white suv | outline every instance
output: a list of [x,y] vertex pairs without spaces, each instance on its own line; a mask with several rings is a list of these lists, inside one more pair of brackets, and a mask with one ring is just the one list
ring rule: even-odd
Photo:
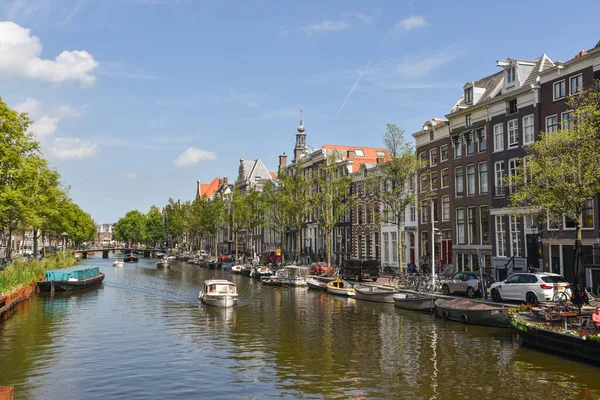
[[552,273],[515,273],[503,281],[494,283],[490,288],[491,297],[493,301],[511,300],[524,301],[528,303],[536,305],[541,301],[553,301],[557,292],[564,292],[568,299],[571,297],[570,285],[561,275]]

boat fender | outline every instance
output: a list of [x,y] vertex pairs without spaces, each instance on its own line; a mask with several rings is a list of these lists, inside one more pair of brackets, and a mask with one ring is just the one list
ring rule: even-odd
[[442,317],[445,319],[449,318],[448,317],[448,313],[445,309],[442,313]]
[[462,314],[464,315],[461,315],[461,321],[466,324],[468,322],[468,318],[466,314]]

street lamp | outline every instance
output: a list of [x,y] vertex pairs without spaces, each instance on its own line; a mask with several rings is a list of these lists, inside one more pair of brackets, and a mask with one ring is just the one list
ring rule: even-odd
[[63,238],[63,253],[66,254],[66,247],[67,237],[69,236],[68,233],[64,232],[59,235]]

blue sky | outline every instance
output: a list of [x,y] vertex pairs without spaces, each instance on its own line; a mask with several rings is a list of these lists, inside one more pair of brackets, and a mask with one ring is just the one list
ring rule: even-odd
[[324,144],[381,146],[386,123],[396,123],[410,137],[427,119],[445,116],[461,95],[464,84],[499,71],[494,61],[507,58],[534,59],[545,53],[554,61],[566,61],[580,50],[591,48],[600,40],[600,33],[596,28],[600,5],[596,0],[572,3],[572,11],[565,2],[395,1],[311,1],[100,0],[2,0],[0,8],[0,66],[0,95],[11,107],[30,112],[45,155],[70,187],[71,198],[99,222],[115,222],[131,208],[146,212],[152,204],[163,206],[169,198],[193,199],[196,179],[208,183],[218,175],[236,179],[240,158],[261,160],[274,172],[280,153],[292,154],[300,107],[303,111],[308,144],[316,148]]

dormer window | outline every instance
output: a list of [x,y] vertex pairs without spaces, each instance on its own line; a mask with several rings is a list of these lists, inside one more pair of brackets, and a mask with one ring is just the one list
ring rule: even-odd
[[434,131],[430,131],[429,134],[429,140],[434,140]]
[[468,88],[464,90],[464,99],[465,103],[469,104],[473,102],[473,88]]
[[507,69],[507,82],[510,83],[514,82],[516,79],[516,69],[514,66]]
[[514,99],[507,102],[507,113],[510,114],[516,113],[518,110],[517,105],[517,101],[518,100]]
[[472,119],[471,114],[467,114],[465,118],[465,125],[467,126],[471,126],[472,124]]
[[358,157],[364,157],[364,153],[362,149],[356,149],[354,150],[355,152],[355,156]]

